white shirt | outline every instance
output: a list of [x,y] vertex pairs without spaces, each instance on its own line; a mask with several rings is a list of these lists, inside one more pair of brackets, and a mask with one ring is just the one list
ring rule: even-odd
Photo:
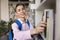
[[[30,22],[30,29],[27,24],[26,22],[26,25],[24,24],[23,23],[20,19],[18,19],[23,25],[22,24],[22,28],[21,32],[18,28],[18,25],[15,23],[12,24],[12,27],[14,36],[13,40],[15,39],[18,40],[24,40],[33,39],[31,37],[30,30],[34,28],[33,27]],[[25,25],[25,26],[24,27],[24,25]]]

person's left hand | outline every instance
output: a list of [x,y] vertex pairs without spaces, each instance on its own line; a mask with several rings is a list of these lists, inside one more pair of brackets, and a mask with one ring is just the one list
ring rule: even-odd
[[46,27],[46,23],[43,21],[41,21],[41,22],[37,24],[36,28],[37,32],[40,32],[38,33],[43,32],[44,32],[44,27]]

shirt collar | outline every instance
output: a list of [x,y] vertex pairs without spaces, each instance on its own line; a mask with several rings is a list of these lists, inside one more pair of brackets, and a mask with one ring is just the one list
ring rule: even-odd
[[[24,22],[19,19],[18,20],[22,23]],[[27,23],[27,20],[26,21]]]

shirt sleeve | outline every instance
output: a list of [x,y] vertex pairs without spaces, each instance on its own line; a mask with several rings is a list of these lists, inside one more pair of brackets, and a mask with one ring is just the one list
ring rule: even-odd
[[33,39],[31,37],[30,30],[25,31],[21,31],[18,29],[18,25],[15,23],[13,23],[12,26],[14,37],[14,38],[19,39]]

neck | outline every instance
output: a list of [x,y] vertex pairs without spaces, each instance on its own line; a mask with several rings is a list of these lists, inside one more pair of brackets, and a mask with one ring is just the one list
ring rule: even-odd
[[23,22],[25,22],[25,18],[18,18]]

